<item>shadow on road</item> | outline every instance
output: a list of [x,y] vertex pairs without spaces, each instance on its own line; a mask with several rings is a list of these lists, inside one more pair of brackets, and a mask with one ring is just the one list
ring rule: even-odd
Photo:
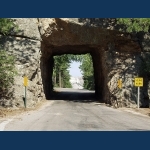
[[95,94],[95,92],[88,92],[90,93],[86,92],[81,92],[83,91],[79,92],[63,91],[58,92],[54,91],[53,90],[52,96],[50,100],[63,100],[67,101],[80,102],[84,103],[97,102]]

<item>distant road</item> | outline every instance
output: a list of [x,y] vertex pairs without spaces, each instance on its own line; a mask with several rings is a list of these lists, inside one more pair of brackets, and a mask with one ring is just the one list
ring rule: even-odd
[[66,88],[54,88],[54,90],[62,92],[62,91],[66,92],[70,92],[77,93],[75,92],[80,93],[95,93],[95,91],[93,90],[80,89]]
[[150,130],[150,118],[147,116],[142,116],[119,110],[108,107],[95,101],[94,96],[94,91],[83,90],[63,89],[57,89],[58,92],[54,95],[54,99],[46,102],[46,105],[37,111],[29,112],[23,115],[17,116],[8,120],[6,120],[0,124],[1,130],[10,131],[54,131],[54,130],[58,131],[62,130],[69,131],[93,131],[91,130],[98,131],[130,131],[134,130],[138,131],[145,130]]

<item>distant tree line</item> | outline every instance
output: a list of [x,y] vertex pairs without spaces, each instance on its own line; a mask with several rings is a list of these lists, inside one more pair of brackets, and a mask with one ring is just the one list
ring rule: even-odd
[[94,88],[94,80],[93,69],[93,65],[92,60],[90,54],[80,55],[65,54],[65,55],[58,56],[54,56],[54,61],[53,78],[53,83],[55,87],[71,88],[72,87],[70,81],[69,82],[70,78],[69,70],[68,70],[70,66],[72,61],[76,61],[81,63],[80,67],[79,67],[82,73],[83,78],[84,82],[83,88],[84,87],[86,89],[93,90]]
[[65,55],[60,55],[62,56],[54,56],[54,61],[53,76],[53,83],[54,87],[70,88],[72,87],[70,82],[69,79],[70,81],[70,76],[68,68],[70,67],[70,61],[69,56]]

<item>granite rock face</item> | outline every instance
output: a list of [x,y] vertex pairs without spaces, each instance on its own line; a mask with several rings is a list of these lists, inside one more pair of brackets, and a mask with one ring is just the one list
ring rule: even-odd
[[[23,102],[22,98],[24,94],[23,80],[23,76],[27,75],[29,79],[29,86],[27,87],[28,99],[28,107],[32,107],[39,101],[43,99],[50,99],[53,87],[52,83],[53,59],[53,55],[66,54],[81,54],[90,53],[93,59],[95,83],[95,90],[98,100],[102,102],[109,103],[116,106],[136,107],[136,101],[137,89],[133,86],[134,78],[139,72],[139,67],[141,63],[141,46],[137,40],[131,38],[129,35],[121,33],[117,30],[118,28],[115,24],[115,19],[97,19],[93,20],[85,18],[81,19],[75,18],[65,18],[61,19],[55,18],[36,18],[30,19],[16,19],[16,22],[19,26],[19,32],[12,31],[10,35],[5,37],[1,37],[2,47],[12,54],[16,56],[16,64],[15,64],[19,74],[15,79],[15,83],[13,88],[14,94],[12,99],[5,101],[7,106],[11,105],[19,107],[23,107]],[[120,78],[123,84],[121,89],[117,88],[117,83]],[[140,105],[144,103],[147,105],[148,101],[143,102],[143,99],[141,99]]]
[[44,98],[44,95],[42,91],[42,84],[40,70],[40,55],[41,57],[40,50],[41,44],[39,30],[38,31],[37,19],[15,19],[18,26],[18,32],[16,33],[12,31],[10,35],[8,36],[1,36],[1,48],[6,50],[7,51],[11,54],[15,56],[16,60],[16,64],[15,64],[18,74],[15,78],[14,86],[13,86],[11,90],[13,90],[13,96],[9,100],[5,100],[1,101],[1,105],[5,106],[22,107],[24,106],[24,100],[23,102],[24,93],[23,78],[26,74],[27,75],[29,80],[29,86],[27,87],[27,91],[28,107],[30,107],[34,105],[43,98]]
[[13,30],[10,34],[15,36],[15,35],[17,36],[29,38],[35,40],[41,40],[41,37],[39,33],[38,24],[38,18],[16,18],[16,19],[14,18],[15,23],[18,27],[18,29],[17,30]]

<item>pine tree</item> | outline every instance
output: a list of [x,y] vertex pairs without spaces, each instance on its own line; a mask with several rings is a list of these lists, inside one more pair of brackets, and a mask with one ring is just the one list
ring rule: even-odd
[[150,23],[150,18],[120,18],[118,19],[117,20],[117,24],[123,25],[123,27],[122,25],[120,29],[121,31],[132,32],[141,32],[139,31],[147,32],[149,31]]
[[83,75],[84,85],[83,85],[85,89],[94,90],[95,86],[94,81],[94,73],[92,59],[90,54],[85,54],[87,55],[83,55],[83,56],[80,67],[81,70]]
[[68,70],[67,70],[70,66],[71,60],[68,55],[63,55],[59,56],[55,56],[54,58],[54,62],[53,77],[53,83],[55,87],[71,88],[72,87],[70,81],[69,82],[70,78],[70,75]]
[[[9,89],[13,83],[14,81],[14,76],[16,75],[15,64],[15,60],[14,56],[8,54],[7,51],[0,49],[0,98],[2,97],[6,97],[7,92],[8,94]],[[15,23],[14,25],[13,20],[4,18],[0,18],[0,32],[3,36],[9,33],[12,28],[15,27]]]
[[11,29],[16,28],[18,27],[16,26],[13,19],[4,18],[0,18],[0,33],[4,35],[8,34],[11,30]]

